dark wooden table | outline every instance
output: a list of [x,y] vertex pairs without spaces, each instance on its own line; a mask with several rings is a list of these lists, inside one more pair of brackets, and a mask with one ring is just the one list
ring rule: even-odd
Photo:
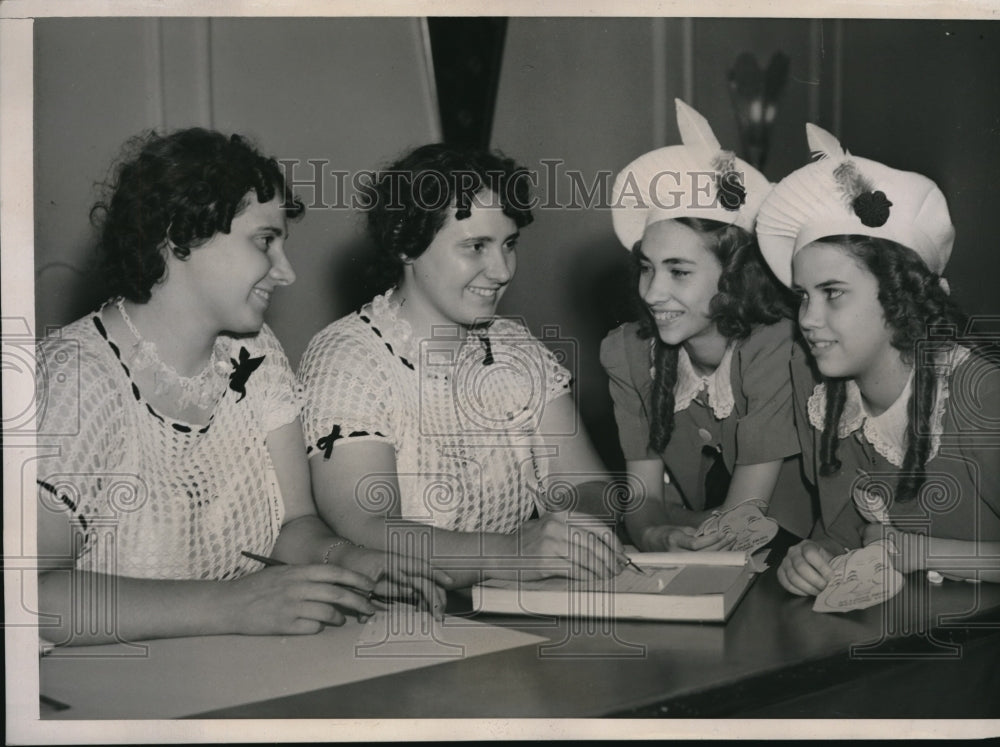
[[880,606],[843,614],[814,614],[811,599],[799,598],[782,591],[772,569],[759,577],[726,625],[563,620],[484,616],[476,618],[545,636],[548,642],[335,687],[197,715],[193,718],[449,718],[591,717],[946,718],[1000,718],[1000,585],[947,582],[935,587],[918,574],[911,574],[901,595]]

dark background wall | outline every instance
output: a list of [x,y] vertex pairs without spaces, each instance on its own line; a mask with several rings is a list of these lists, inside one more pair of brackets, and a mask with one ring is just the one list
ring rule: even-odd
[[[957,298],[974,314],[1000,316],[994,282],[1000,275],[1000,256],[987,223],[1000,201],[1000,187],[993,174],[1000,161],[1000,26],[991,22],[771,19],[513,18],[507,23],[491,142],[538,173],[542,206],[522,239],[517,277],[500,311],[524,317],[533,331],[558,335],[560,349],[572,351],[582,420],[610,465],[620,462],[611,408],[597,354],[601,337],[627,317],[627,257],[613,235],[608,210],[597,204],[571,206],[570,170],[589,188],[647,150],[679,141],[673,117],[673,97],[682,97],[708,117],[722,145],[738,149],[739,135],[726,77],[739,53],[754,53],[762,66],[779,49],[790,57],[790,75],[775,122],[765,174],[776,181],[808,159],[803,124],[812,120],[836,133],[849,151],[932,177],[948,196],[958,237],[947,274]],[[88,269],[92,237],[86,215],[120,143],[143,128],[202,125],[251,134],[274,156],[298,160],[297,181],[312,182],[310,160],[323,161],[322,170],[374,169],[409,147],[441,137],[426,29],[421,19],[142,19],[44,19],[35,22],[35,203],[36,331],[73,320],[101,301],[100,281]],[[311,210],[292,230],[290,253],[299,277],[293,290],[276,295],[268,318],[295,365],[311,335],[364,300],[363,270],[367,248],[355,213],[332,207],[334,183],[326,178],[321,197],[309,183],[297,188]],[[542,160],[559,162],[554,179]]]
[[1000,276],[1000,255],[992,222],[1000,205],[1000,183],[996,177],[1000,161],[1000,24],[967,22],[851,21],[843,24],[841,134],[851,150],[896,167],[921,173],[936,181],[946,196],[956,232],[955,248],[946,273],[954,295],[970,313],[987,316],[1000,314],[996,283]]

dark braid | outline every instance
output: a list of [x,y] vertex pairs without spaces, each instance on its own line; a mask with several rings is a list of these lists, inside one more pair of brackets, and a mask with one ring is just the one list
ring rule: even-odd
[[[900,352],[904,362],[914,365],[914,383],[908,405],[907,449],[896,490],[896,499],[905,502],[916,498],[925,481],[925,465],[931,450],[930,423],[934,407],[939,375],[933,361],[919,360],[915,354],[918,344],[927,340],[932,329],[956,331],[964,330],[967,318],[939,284],[940,277],[932,272],[915,252],[890,240],[858,235],[839,235],[819,239],[824,243],[837,244],[878,280],[878,299],[882,307],[887,326],[892,330],[891,346]],[[827,380],[828,410],[821,441],[821,474],[828,475],[840,468],[840,462],[836,459],[837,427],[844,405],[836,401],[844,396],[835,393],[845,385],[843,381]],[[945,343],[934,346],[934,353],[946,353],[951,345]]]
[[919,369],[914,373],[914,384],[908,404],[907,447],[896,492],[900,501],[910,501],[917,496],[925,480],[925,464],[929,456],[931,447],[930,428],[930,419],[934,408],[938,377],[932,367],[926,371]]
[[[790,298],[782,286],[774,279],[761,256],[755,237],[739,227],[711,220],[682,217],[675,220],[703,236],[707,247],[716,257],[722,266],[717,293],[710,302],[710,313],[720,333],[730,340],[747,338],[755,325],[767,325],[792,316]],[[670,346],[660,340],[655,322],[647,306],[638,293],[638,272],[642,258],[640,241],[633,247],[635,300],[639,318],[639,338],[653,340],[653,382],[649,447],[659,453],[665,449],[670,440],[674,423],[674,391],[677,379],[678,346]]]
[[826,385],[827,401],[820,447],[820,455],[821,463],[819,471],[821,475],[826,476],[836,473],[841,468],[841,463],[836,454],[838,442],[838,424],[846,402],[846,385],[844,379],[829,379]]
[[665,449],[670,440],[674,423],[673,415],[675,402],[674,391],[677,377],[678,347],[665,344],[657,337],[654,343],[653,363],[656,374],[653,380],[653,385],[651,403],[653,414],[650,430],[649,447],[659,453]]

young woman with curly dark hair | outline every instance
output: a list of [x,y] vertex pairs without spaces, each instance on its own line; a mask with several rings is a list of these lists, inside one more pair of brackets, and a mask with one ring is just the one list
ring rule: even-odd
[[944,196],[930,179],[846,154],[833,137],[810,124],[808,131],[811,148],[823,157],[783,179],[761,210],[757,229],[762,250],[773,270],[800,296],[799,323],[809,354],[797,349],[792,364],[798,428],[808,476],[817,484],[822,512],[809,539],[790,550],[778,573],[787,590],[800,595],[818,595],[832,578],[831,558],[875,541],[885,541],[890,560],[901,573],[924,570],[1000,582],[1000,461],[984,439],[983,426],[1000,419],[1000,371],[995,360],[960,343],[967,324],[941,276],[951,252],[954,234]]
[[467,220],[470,216],[473,203],[487,197],[507,217],[512,220],[516,229],[522,229],[532,222],[529,173],[508,157],[487,151],[455,148],[439,142],[414,149],[382,171],[363,194],[370,202],[365,209],[366,226],[376,252],[373,270],[378,290],[384,292],[400,284],[404,280],[406,264],[423,254],[451,215],[449,208],[454,207],[454,220]]
[[487,577],[517,577],[519,567],[538,576],[604,577],[624,568],[625,556],[610,527],[580,526],[570,533],[565,514],[573,500],[554,511],[547,489],[556,473],[560,483],[599,482],[604,469],[586,437],[575,433],[576,416],[568,372],[522,322],[496,316],[497,305],[515,275],[520,229],[531,222],[528,173],[502,155],[439,144],[420,146],[378,174],[369,196],[367,222],[388,291],[318,333],[309,344],[298,371],[306,394],[304,423],[319,514],[354,541],[376,547],[407,545],[425,557],[432,547],[436,562],[449,559],[469,573],[452,573],[458,586]]
[[[353,547],[332,533],[317,516],[311,498],[296,383],[280,344],[263,321],[272,294],[296,279],[285,251],[289,221],[303,213],[302,204],[290,194],[275,160],[262,156],[245,138],[196,128],[165,135],[149,133],[131,140],[103,201],[93,209],[107,279],[115,297],[91,314],[63,328],[39,345],[39,441],[60,447],[39,460],[38,554],[47,561],[39,580],[40,610],[62,621],[44,635],[60,645],[212,633],[285,634],[316,632],[325,624],[343,624],[345,613],[365,616],[375,611],[366,596],[348,588],[388,587],[386,554]],[[283,561],[287,566],[269,569],[243,552]]]
[[705,119],[678,100],[678,116],[685,144],[659,149],[640,157],[619,174],[614,190],[613,215],[616,232],[636,261],[640,319],[612,331],[602,344],[602,363],[608,373],[620,438],[628,469],[641,491],[624,519],[631,538],[643,551],[728,549],[736,538],[701,526],[712,515],[754,500],[781,528],[771,547],[779,551],[809,530],[812,520],[811,498],[802,481],[792,416],[788,366],[792,335],[787,292],[775,281],[761,259],[752,230],[756,212],[771,186],[760,173],[717,146],[704,147],[713,136]]

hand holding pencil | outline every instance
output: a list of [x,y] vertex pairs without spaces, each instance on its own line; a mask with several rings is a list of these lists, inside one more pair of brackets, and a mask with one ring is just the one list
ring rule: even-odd
[[211,602],[221,612],[220,629],[246,635],[281,635],[314,634],[327,625],[341,626],[346,622],[345,613],[364,618],[379,611],[367,596],[375,589],[375,580],[343,567],[322,564],[294,565],[282,564],[251,573],[229,582],[212,585]]
[[645,572],[628,558],[612,527],[603,524],[600,520],[585,514],[576,514],[565,511],[547,512],[538,519],[525,522],[518,534],[521,557],[560,558],[569,563],[548,573],[540,569],[537,573],[541,578],[547,575],[563,575],[582,580],[604,579],[619,574],[626,566],[631,566],[640,573]]

